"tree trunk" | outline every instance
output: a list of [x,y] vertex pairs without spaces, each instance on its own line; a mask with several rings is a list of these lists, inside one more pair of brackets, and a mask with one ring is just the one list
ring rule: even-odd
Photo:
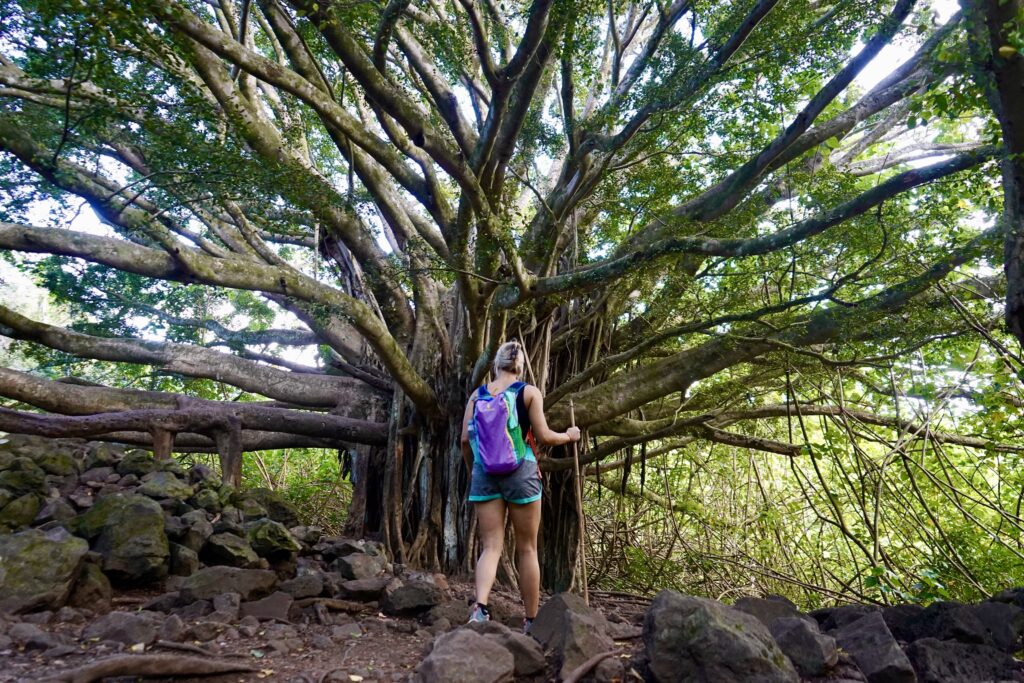
[[572,471],[545,472],[545,483],[542,510],[541,536],[539,543],[542,586],[553,592],[568,591],[576,581],[576,567],[579,545],[578,520],[576,509],[574,477]]

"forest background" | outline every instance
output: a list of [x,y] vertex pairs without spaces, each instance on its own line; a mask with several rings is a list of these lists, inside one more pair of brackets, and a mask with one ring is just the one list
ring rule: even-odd
[[[1024,581],[1024,488],[1020,330],[1021,137],[1024,12],[1020,0],[953,2],[786,0],[719,2],[362,2],[21,0],[0,12],[0,430],[112,439],[220,466],[230,481],[282,490],[326,530],[380,537],[398,561],[451,571],[471,566],[475,540],[457,441],[463,401],[503,339],[519,338],[530,352],[528,379],[543,388],[555,428],[568,425],[570,397],[584,443],[587,572],[592,586],[644,594],[665,587],[713,597],[780,592],[808,608],[837,599],[891,602],[972,599]],[[556,589],[576,582],[579,544],[569,452],[547,453],[543,549],[545,585]]]

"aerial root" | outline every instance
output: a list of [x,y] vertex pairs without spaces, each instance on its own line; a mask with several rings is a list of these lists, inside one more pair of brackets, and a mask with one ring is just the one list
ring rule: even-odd
[[587,660],[575,669],[567,676],[563,679],[562,683],[576,683],[580,680],[605,659],[617,655],[616,651],[608,651],[596,655]]
[[157,676],[161,677],[196,676],[238,672],[252,672],[258,670],[248,665],[241,663],[176,655],[148,654],[146,655],[122,655],[108,658],[77,668],[61,672],[44,680],[43,683],[91,683],[108,677],[129,676]]

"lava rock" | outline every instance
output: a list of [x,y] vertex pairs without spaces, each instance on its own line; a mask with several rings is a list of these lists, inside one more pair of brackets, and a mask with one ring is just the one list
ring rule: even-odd
[[570,672],[594,655],[613,649],[613,642],[607,634],[607,622],[601,614],[586,605],[580,597],[572,594],[562,593],[551,598],[540,609],[529,633],[547,648],[553,649],[560,669],[560,676],[564,677]]
[[733,608],[755,617],[764,625],[770,628],[774,620],[781,618],[801,618],[812,619],[808,617],[804,617],[791,602],[780,599],[749,597],[742,597],[734,603]]
[[216,566],[203,569],[186,578],[181,587],[181,600],[186,603],[198,600],[208,600],[224,592],[234,592],[239,594],[244,601],[268,595],[277,583],[276,573],[267,570],[245,569],[222,566]]
[[436,639],[429,654],[417,667],[413,680],[419,683],[502,683],[513,680],[515,661],[513,655],[500,644],[468,629],[460,629],[440,636]]
[[42,506],[42,497],[35,493],[25,493],[13,499],[0,509],[0,532],[5,531],[12,532],[26,528],[35,520]]
[[1016,665],[1014,658],[1009,654],[984,645],[968,644],[931,638],[924,638],[911,643],[906,650],[906,654],[914,669],[919,683],[973,683],[984,681],[1014,680]]
[[142,477],[142,485],[136,490],[139,494],[158,499],[170,499],[185,500],[193,496],[193,488],[170,472],[162,471],[154,471]]
[[924,609],[921,605],[911,604],[900,604],[882,608],[883,619],[892,634],[897,640],[907,642],[914,640],[911,630],[911,625],[920,616]]
[[343,577],[354,580],[371,578],[383,573],[386,563],[386,557],[364,553],[354,553],[337,558],[334,565],[336,569]]
[[886,625],[881,612],[873,611],[858,619],[836,630],[833,634],[840,647],[851,655],[870,683],[914,683],[916,678],[910,662]]
[[810,620],[797,617],[781,617],[773,620],[769,630],[782,652],[788,657],[802,676],[822,676],[839,662],[835,639],[821,633],[816,623]]
[[997,602],[984,602],[977,605],[966,605],[954,602],[934,602],[913,618],[906,621],[901,629],[904,640],[910,642],[925,638],[956,641],[971,644],[982,644],[1012,653],[1018,650],[1024,625],[1024,610],[1013,605]]
[[69,644],[69,639],[63,636],[45,631],[34,624],[22,622],[12,625],[8,630],[7,635],[12,641],[17,643],[27,650],[49,650]]
[[101,617],[86,627],[83,633],[84,638],[118,642],[128,645],[139,643],[149,644],[157,640],[157,634],[161,621],[148,614],[113,611]]
[[440,603],[444,597],[443,592],[436,585],[423,581],[411,581],[404,584],[386,594],[381,604],[381,610],[386,614],[392,616],[409,616],[421,613]]
[[222,506],[219,495],[211,489],[207,488],[203,488],[199,492],[195,494],[193,501],[196,506],[205,510],[211,513],[218,513],[222,508]]
[[472,622],[465,627],[493,640],[509,651],[514,656],[514,676],[531,676],[539,673],[545,669],[546,663],[543,651],[537,641],[526,635],[514,632],[506,626],[497,621]]
[[103,556],[102,568],[112,581],[131,584],[148,582],[164,578],[168,574],[170,553],[167,538],[164,532],[164,515],[159,505],[149,498],[133,494],[118,493],[100,498],[89,510],[75,520],[74,528],[77,534],[92,540],[92,547]]
[[268,489],[259,488],[246,491],[245,497],[258,503],[265,511],[265,515],[274,521],[282,524],[287,528],[294,527],[300,523],[298,512],[296,508],[279,494]]
[[228,618],[229,621],[238,621],[241,602],[241,596],[237,593],[229,592],[215,596],[212,601],[213,608],[215,613],[220,613]]
[[294,526],[289,529],[291,535],[305,545],[313,545],[317,543],[323,534],[322,528],[315,526]]
[[15,457],[10,463],[7,468],[0,472],[0,489],[5,489],[16,495],[31,493],[44,494],[46,490],[45,483],[45,472],[29,458],[21,457]]
[[346,581],[340,584],[340,592],[344,597],[355,600],[364,601],[378,600],[390,581],[390,577],[383,576]]
[[158,633],[158,639],[173,642],[177,642],[181,640],[185,634],[186,628],[184,621],[177,615],[172,614],[165,618],[160,627]]
[[152,455],[144,451],[135,450],[125,456],[116,466],[117,473],[123,476],[134,475],[138,477],[142,477],[157,470],[157,465]]
[[278,522],[265,518],[244,524],[246,539],[257,555],[272,561],[290,557],[299,551],[301,547],[297,540],[292,536],[285,526]]
[[187,472],[187,476],[190,483],[195,484],[204,484],[213,485],[217,483],[217,477],[213,470],[206,464],[198,463],[191,466]]
[[216,533],[208,538],[199,554],[201,560],[209,565],[225,565],[235,567],[253,567],[258,565],[259,558],[246,541],[233,533]]
[[39,510],[32,524],[39,525],[52,521],[64,525],[71,521],[77,514],[76,510],[62,498],[54,498],[46,501]]
[[173,575],[186,577],[191,575],[199,569],[199,557],[194,551],[187,547],[176,543],[169,543],[170,557],[170,573]]
[[45,532],[33,529],[10,535],[0,536],[0,612],[20,613],[41,609],[57,609],[65,604],[82,569],[84,557],[88,551],[88,543],[72,536],[61,527]]
[[213,525],[208,520],[204,512],[200,510],[190,512],[186,513],[181,516],[181,522],[187,526],[186,530],[179,540],[180,544],[188,548],[198,554],[208,539],[213,535],[214,531]]
[[105,613],[110,611],[112,607],[113,590],[109,580],[98,565],[88,561],[83,567],[69,599],[69,604],[75,607],[89,609],[99,613]]
[[242,603],[239,614],[243,617],[252,616],[262,621],[269,620],[284,622],[289,622],[288,614],[294,601],[292,596],[282,591],[278,591],[263,599]]
[[97,442],[89,442],[83,465],[85,470],[102,467],[114,467],[124,456],[123,450],[110,444]]
[[764,683],[796,683],[799,679],[791,663],[781,651],[763,624],[754,617],[712,600],[682,595],[666,589],[658,594],[645,615],[643,636],[651,675],[659,683],[670,681],[699,681],[710,683],[733,681],[758,681]]
[[810,612],[809,615],[818,621],[822,631],[830,632],[849,624],[873,612],[878,611],[878,607],[856,604],[852,604],[820,609]]
[[79,473],[79,462],[68,452],[57,449],[49,449],[32,459],[36,465],[49,474],[63,477]]
[[323,592],[324,584],[322,576],[318,573],[311,573],[301,574],[290,580],[283,582],[280,586],[281,590],[289,594],[296,599],[319,596]]

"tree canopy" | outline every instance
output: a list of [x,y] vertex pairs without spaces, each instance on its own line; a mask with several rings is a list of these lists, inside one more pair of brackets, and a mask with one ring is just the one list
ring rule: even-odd
[[[387,3],[332,0],[17,0],[0,11],[0,250],[46,289],[71,319],[67,325],[47,324],[0,301],[0,329],[35,366],[31,372],[0,367],[0,430],[105,438],[170,450],[216,450],[236,482],[242,451],[308,446],[350,449],[359,475],[351,522],[383,535],[393,552],[412,563],[451,566],[472,548],[457,443],[463,400],[486,375],[496,345],[516,337],[529,349],[529,379],[543,390],[554,426],[568,425],[570,400],[589,443],[581,458],[598,488],[602,468],[626,473],[613,491],[688,513],[662,491],[628,480],[631,468],[712,452],[763,454],[802,471],[790,483],[824,491],[811,517],[828,522],[868,567],[891,568],[867,495],[882,499],[886,467],[917,449],[940,446],[973,457],[1016,458],[1022,444],[1010,418],[1021,404],[1016,336],[1022,334],[1024,207],[1021,2],[970,0],[952,14],[915,0],[741,0],[730,2],[391,0]],[[564,509],[544,520],[547,542],[574,544],[573,511]],[[863,515],[852,522],[825,480],[844,475]],[[556,451],[543,464],[555,488],[573,460]]]

